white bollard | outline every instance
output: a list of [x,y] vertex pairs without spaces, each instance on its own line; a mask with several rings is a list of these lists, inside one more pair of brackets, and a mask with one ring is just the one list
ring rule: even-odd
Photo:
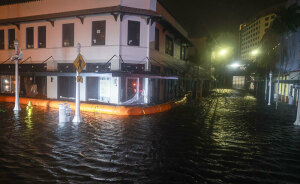
[[298,94],[298,102],[297,111],[296,122],[295,120],[294,125],[298,125],[299,127],[300,124],[299,119],[300,121],[300,116],[299,118],[300,114],[300,100],[299,96],[300,94],[300,90],[297,91],[299,91]]
[[63,123],[71,121],[70,120],[70,109],[69,104],[65,103],[61,103],[63,104],[59,104],[59,123]]
[[269,75],[270,79],[269,86],[269,93],[268,106],[272,105],[271,104],[271,96],[272,82],[272,72],[270,71]]

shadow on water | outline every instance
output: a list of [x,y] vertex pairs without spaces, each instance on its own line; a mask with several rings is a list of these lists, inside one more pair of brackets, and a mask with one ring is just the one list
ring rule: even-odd
[[84,123],[75,124],[71,123],[58,123],[58,111],[54,109],[44,109],[35,107],[30,114],[26,109],[17,114],[12,113],[13,104],[0,104],[0,109],[5,109],[4,113],[0,111],[0,183],[40,182],[57,183],[298,183],[300,179],[300,128],[293,125],[295,114],[295,108],[284,104],[276,111],[274,107],[269,107],[246,92],[227,89],[213,90],[210,96],[204,99],[201,103],[195,102],[177,108],[166,113],[140,117],[120,117],[90,113],[83,113]]

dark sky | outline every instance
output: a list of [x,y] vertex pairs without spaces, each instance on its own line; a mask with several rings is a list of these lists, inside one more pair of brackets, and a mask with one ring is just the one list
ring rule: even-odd
[[161,0],[163,4],[167,6],[169,10],[177,19],[188,31],[192,37],[199,37],[204,36],[210,33],[230,32],[235,34],[238,30],[238,25],[247,19],[251,17],[260,11],[279,3],[285,2],[285,0]]

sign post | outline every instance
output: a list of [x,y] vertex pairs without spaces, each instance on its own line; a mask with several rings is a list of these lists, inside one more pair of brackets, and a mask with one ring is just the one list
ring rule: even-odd
[[19,111],[21,110],[19,102],[19,86],[18,69],[18,61],[23,58],[23,56],[22,51],[19,51],[19,44],[18,40],[14,40],[15,51],[15,55],[11,58],[11,60],[15,60],[15,105],[13,110],[15,111]]
[[82,82],[82,77],[80,75],[85,66],[85,61],[83,59],[81,54],[80,53],[81,46],[79,42],[77,45],[77,49],[78,55],[74,62],[75,67],[77,71],[76,72],[76,99],[75,112],[74,119],[71,121],[74,123],[78,123],[82,122],[82,119],[80,115],[80,82]]

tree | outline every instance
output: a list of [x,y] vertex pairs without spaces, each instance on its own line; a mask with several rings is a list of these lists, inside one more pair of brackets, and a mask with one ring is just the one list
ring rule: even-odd
[[284,69],[284,66],[287,66],[288,48],[285,43],[285,39],[287,34],[291,32],[297,32],[297,30],[300,25],[300,7],[295,3],[286,8],[283,9],[276,13],[276,17],[265,34],[261,41],[262,45],[263,54],[259,57],[257,65],[257,69],[258,69],[261,75],[266,75],[270,70],[275,71],[277,62],[280,66],[279,69]]

